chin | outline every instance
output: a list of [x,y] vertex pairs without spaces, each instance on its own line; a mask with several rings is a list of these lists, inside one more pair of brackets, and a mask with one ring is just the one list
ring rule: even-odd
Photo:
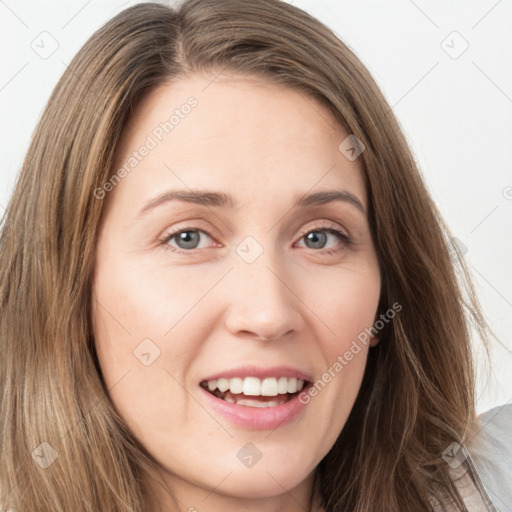
[[281,470],[275,469],[267,471],[261,470],[255,473],[255,467],[244,471],[240,470],[234,471],[217,491],[240,498],[254,499],[271,498],[282,494],[294,488],[307,478],[308,473],[290,473],[290,467]]
[[[235,464],[216,471],[216,473],[226,475],[232,471],[221,487],[223,492],[241,497],[254,498],[273,497],[283,493],[284,489],[289,490],[294,488],[308,478],[314,468],[313,462],[306,466],[305,459],[299,461],[289,456],[279,456],[279,448],[275,448],[274,456],[265,460],[265,455],[251,467],[246,467],[237,460]],[[284,450],[280,454],[288,453]]]

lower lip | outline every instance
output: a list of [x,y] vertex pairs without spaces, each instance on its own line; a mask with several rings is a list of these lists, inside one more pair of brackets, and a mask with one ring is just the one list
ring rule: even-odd
[[219,413],[229,421],[245,428],[259,430],[272,430],[289,423],[300,415],[306,405],[299,401],[299,395],[296,395],[286,403],[277,406],[260,408],[234,404],[225,401],[216,397],[201,387],[200,389],[204,396],[206,401],[213,407],[214,411]]

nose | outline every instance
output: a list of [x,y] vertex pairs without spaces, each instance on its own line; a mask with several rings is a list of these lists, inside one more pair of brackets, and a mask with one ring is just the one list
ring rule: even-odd
[[228,292],[229,302],[226,313],[225,322],[226,328],[232,335],[250,337],[260,340],[277,340],[301,331],[303,324],[303,318],[300,308],[302,303],[294,289],[298,288],[298,283],[294,282],[291,272],[282,266],[277,265],[276,260],[265,255],[267,251],[254,262],[250,264],[240,260],[231,273]]

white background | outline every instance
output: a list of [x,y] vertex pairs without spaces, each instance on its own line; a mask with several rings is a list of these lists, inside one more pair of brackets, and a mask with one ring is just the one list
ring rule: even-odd
[[[352,48],[374,76],[392,107],[420,164],[426,183],[454,235],[467,249],[466,258],[487,318],[502,342],[512,350],[512,0],[453,1],[397,0],[385,2],[374,1],[294,0],[293,4],[304,9],[331,27],[342,40]],[[83,0],[42,2],[2,0],[0,4],[0,21],[2,68],[0,78],[1,131],[0,215],[6,207],[33,129],[54,86],[75,53],[99,26],[123,9],[138,2]],[[477,412],[512,401],[512,354],[493,342],[493,366],[486,387],[481,379],[478,386]],[[36,53],[51,50],[53,45],[59,47],[45,59]],[[484,373],[483,359],[479,357],[480,368]]]

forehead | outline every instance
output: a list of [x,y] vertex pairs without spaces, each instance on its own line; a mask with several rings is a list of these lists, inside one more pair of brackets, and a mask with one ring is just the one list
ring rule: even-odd
[[[366,194],[360,160],[350,161],[337,148],[348,135],[329,110],[314,99],[300,91],[268,82],[256,77],[222,75],[215,78],[198,75],[192,75],[160,86],[147,95],[137,107],[124,132],[115,167],[126,166],[132,157],[133,167],[128,178],[117,187],[130,194],[133,200],[163,190],[167,187],[228,189],[244,203],[262,195],[279,200],[287,189],[292,196],[313,189],[328,189],[344,187],[357,195],[366,208]],[[151,148],[140,161],[134,162],[132,156],[144,146]]]

